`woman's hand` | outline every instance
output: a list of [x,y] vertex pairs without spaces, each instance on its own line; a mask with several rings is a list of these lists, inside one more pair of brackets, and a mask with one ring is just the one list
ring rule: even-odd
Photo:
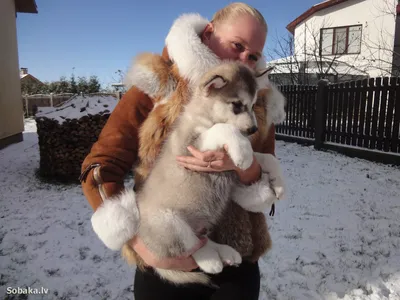
[[171,258],[166,258],[160,259],[156,257],[153,253],[148,250],[143,242],[139,237],[135,237],[130,241],[130,245],[143,260],[145,264],[154,268],[185,271],[191,271],[199,267],[191,255],[203,246],[207,242],[207,238],[200,239],[198,244],[185,255],[181,257]]
[[234,170],[238,169],[233,162],[229,156],[227,152],[227,147],[225,144],[224,150],[214,151],[208,151],[202,152],[192,146],[189,146],[188,149],[193,156],[178,156],[177,160],[180,165],[186,168],[194,171],[207,172],[218,172]]
[[178,156],[177,160],[180,165],[186,168],[194,171],[207,172],[218,172],[234,170],[238,175],[240,181],[244,184],[251,184],[257,181],[261,176],[261,167],[255,157],[253,158],[253,162],[251,166],[246,170],[242,170],[235,165],[227,152],[227,145],[225,145],[224,150],[216,151],[208,151],[202,152],[192,146],[189,146],[188,149],[193,156]]

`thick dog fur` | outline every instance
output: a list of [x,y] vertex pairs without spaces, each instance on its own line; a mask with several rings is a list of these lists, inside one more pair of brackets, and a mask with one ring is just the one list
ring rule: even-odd
[[[191,97],[166,140],[159,155],[138,192],[136,198],[141,216],[141,220],[138,234],[150,250],[159,257],[181,256],[195,246],[199,241],[198,235],[204,228],[211,230],[220,220],[229,202],[232,189],[237,183],[234,172],[214,173],[202,173],[192,172],[178,166],[175,161],[176,155],[188,155],[187,146],[191,144],[203,151],[220,149],[227,143],[229,155],[239,168],[246,169],[251,165],[253,158],[251,142],[243,135],[252,134],[257,122],[253,109],[259,88],[268,83],[268,76],[267,72],[257,77],[243,64],[230,62],[219,65],[204,75]],[[217,273],[222,271],[224,264],[240,264],[242,259],[239,253],[230,246],[219,244],[209,240],[205,246],[192,255],[201,269],[207,273]],[[208,277],[202,273],[189,273],[156,269],[158,273],[164,278],[177,284],[192,282],[208,284]],[[170,100],[156,107],[155,111],[175,102]],[[268,169],[269,173],[274,174],[275,169]],[[239,198],[232,198],[242,205]],[[124,258],[130,258],[129,252]],[[175,81],[172,75],[169,80]],[[170,67],[165,63],[166,70]],[[153,96],[157,97],[156,90]],[[160,96],[157,101],[162,101]]]

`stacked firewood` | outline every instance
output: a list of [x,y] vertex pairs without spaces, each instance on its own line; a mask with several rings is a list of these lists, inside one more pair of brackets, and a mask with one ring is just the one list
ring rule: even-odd
[[[66,181],[77,181],[81,172],[81,166],[84,159],[89,152],[93,144],[97,139],[102,129],[110,116],[111,111],[106,110],[94,115],[88,114],[72,119],[59,116],[56,118],[52,117],[48,118],[45,114],[39,114],[36,119],[40,153],[40,165],[39,172],[41,176],[51,179]],[[78,116],[82,109],[77,106]],[[58,119],[64,119],[61,123]]]

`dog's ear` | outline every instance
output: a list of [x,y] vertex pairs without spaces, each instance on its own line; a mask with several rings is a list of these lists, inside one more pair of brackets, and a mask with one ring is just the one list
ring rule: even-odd
[[269,79],[269,75],[272,71],[274,68],[274,66],[273,66],[257,71],[255,77],[256,75],[256,80],[259,88],[262,89],[268,87],[270,83]]
[[222,76],[218,75],[216,75],[213,77],[205,83],[204,87],[207,92],[208,95],[212,89],[220,89],[226,85],[227,84],[227,80],[225,80]]

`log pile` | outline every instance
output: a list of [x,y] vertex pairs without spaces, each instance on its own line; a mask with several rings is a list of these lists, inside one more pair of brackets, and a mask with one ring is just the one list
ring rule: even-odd
[[39,141],[40,163],[39,174],[43,177],[58,180],[71,182],[77,182],[81,171],[81,166],[84,159],[89,152],[93,144],[97,139],[103,127],[107,121],[112,111],[117,103],[117,99],[112,96],[77,96],[65,103],[61,107],[51,108],[40,108],[38,114],[36,115],[37,131]]

